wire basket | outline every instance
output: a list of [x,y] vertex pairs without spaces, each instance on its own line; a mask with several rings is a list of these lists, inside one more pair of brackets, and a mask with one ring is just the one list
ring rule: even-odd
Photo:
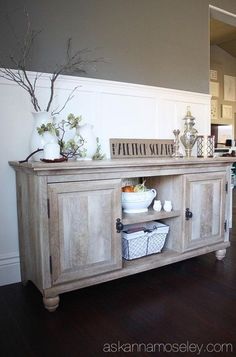
[[159,222],[153,221],[140,226],[135,226],[133,225],[125,226],[122,235],[122,255],[126,260],[130,260],[157,253],[161,252],[164,245],[169,230],[169,226]]

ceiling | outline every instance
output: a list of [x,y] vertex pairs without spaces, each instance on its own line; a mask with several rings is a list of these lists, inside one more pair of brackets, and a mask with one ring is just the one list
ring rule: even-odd
[[234,57],[236,57],[236,27],[225,23],[220,21],[213,18],[211,18],[210,21],[210,41],[211,45],[217,45]]

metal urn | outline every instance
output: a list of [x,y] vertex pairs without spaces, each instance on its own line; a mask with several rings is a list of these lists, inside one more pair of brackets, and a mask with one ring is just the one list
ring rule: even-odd
[[187,107],[187,113],[183,120],[185,120],[184,127],[184,132],[180,139],[185,149],[186,157],[191,157],[192,149],[196,141],[197,137],[197,131],[194,127],[195,123],[195,119],[191,114],[190,109],[191,108]]

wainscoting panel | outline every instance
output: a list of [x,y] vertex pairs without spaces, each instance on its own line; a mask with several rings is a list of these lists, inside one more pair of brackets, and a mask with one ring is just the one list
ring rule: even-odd
[[156,107],[156,98],[139,96],[141,97],[129,95],[117,95],[106,93],[101,93],[101,111],[100,116],[101,120],[100,135],[102,139],[103,148],[108,157],[110,155],[109,150],[109,138],[149,138],[157,136]]
[[20,280],[19,257],[19,254],[20,253],[16,252],[15,253],[3,255],[0,255],[0,286],[1,286],[17,282],[21,281]]

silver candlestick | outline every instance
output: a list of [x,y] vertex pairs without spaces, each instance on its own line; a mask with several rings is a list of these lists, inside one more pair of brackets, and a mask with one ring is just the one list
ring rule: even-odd
[[181,152],[179,151],[180,141],[179,139],[180,131],[179,129],[175,129],[174,131],[173,129],[173,133],[175,137],[174,141],[173,152],[172,157],[177,158],[182,158],[183,156]]

